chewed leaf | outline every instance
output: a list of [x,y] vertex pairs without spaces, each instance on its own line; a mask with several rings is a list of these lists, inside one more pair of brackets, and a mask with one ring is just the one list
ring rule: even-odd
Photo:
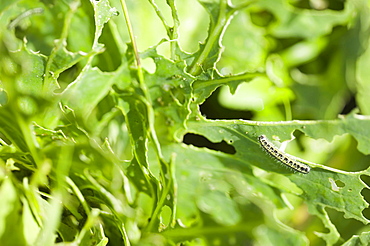
[[[330,122],[310,121],[300,121],[276,123],[243,121],[208,121],[207,128],[203,128],[204,121],[196,122],[189,124],[191,127],[191,132],[204,135],[212,141],[217,142],[223,140],[233,145],[236,149],[236,153],[233,158],[243,161],[246,165],[251,166],[255,165],[266,170],[282,173],[289,173],[269,160],[265,162],[265,154],[259,150],[257,136],[250,135],[253,133],[257,135],[270,134],[276,135],[283,139],[289,136],[294,130],[299,129],[311,137],[323,137],[328,139],[332,139],[334,135],[346,132],[365,139],[367,135],[368,128],[364,127],[357,127],[355,131],[351,131],[352,127],[349,130],[347,125],[370,124],[370,118],[358,117],[354,115]],[[310,206],[320,206],[333,208],[344,213],[346,218],[353,218],[364,223],[370,222],[362,214],[363,210],[368,207],[368,203],[365,201],[360,192],[367,187],[360,177],[362,175],[367,175],[368,171],[359,172],[355,173],[342,171],[316,164],[311,164],[311,172],[305,176],[297,175],[289,175],[288,177],[304,192],[302,196]],[[332,180],[343,182],[344,187],[333,186]],[[361,144],[368,146],[368,142],[362,140]]]
[[95,35],[93,47],[94,50],[99,48],[98,41],[99,37],[101,36],[104,25],[115,15],[119,14],[118,13],[116,9],[111,7],[108,0],[99,0],[101,1],[92,0],[91,2],[94,8],[95,14],[94,13],[95,20],[95,24],[96,28],[95,31]]
[[366,1],[204,0],[179,1],[175,0],[123,1],[104,0],[22,1],[0,1],[0,135],[0,245],[154,245],[272,245],[276,246],[317,244],[336,245],[367,245],[369,240],[368,225],[368,185],[370,150],[370,123],[368,98],[370,4]]
[[67,105],[79,114],[81,114],[84,118],[88,117],[96,106],[108,92],[111,88],[115,81],[118,77],[118,75],[114,73],[103,73],[97,68],[86,67],[76,80],[67,87],[62,94],[63,103]]
[[[301,176],[295,175],[289,178],[299,187],[305,192],[302,196],[310,206],[320,206],[333,208],[344,213],[344,218],[353,218],[367,224],[370,222],[362,213],[364,209],[368,207],[369,205],[364,199],[360,192],[364,189],[369,187],[361,180],[361,175],[370,175],[369,171],[358,172],[354,173],[344,172],[338,170],[330,172],[326,170],[318,168],[315,168],[308,176]],[[343,183],[342,187],[337,186],[332,182],[334,181]]]
[[[273,187],[253,175],[248,167],[243,165],[242,161],[233,159],[221,153],[206,151],[192,147],[180,146],[174,145],[164,149],[164,153],[176,151],[176,175],[178,182],[178,208],[177,217],[181,222],[184,227],[179,227],[165,232],[166,236],[177,241],[192,238],[202,231],[190,227],[194,217],[200,216],[206,225],[216,229],[205,234],[206,239],[210,241],[217,240],[226,244],[232,240],[237,245],[247,238],[253,239],[255,235],[245,235],[248,224],[244,221],[252,219],[257,224],[263,223],[264,220],[268,220],[268,225],[263,229],[272,234],[286,235],[286,237],[281,237],[282,243],[294,242],[294,244],[301,244],[305,241],[300,232],[292,230],[284,226],[273,217],[274,209],[286,206],[284,201],[281,197],[281,193]],[[227,225],[228,230],[222,230],[220,225]]]

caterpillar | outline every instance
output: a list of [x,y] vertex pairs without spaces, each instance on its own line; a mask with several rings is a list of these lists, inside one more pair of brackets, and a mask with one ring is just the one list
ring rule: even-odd
[[289,167],[295,171],[306,174],[310,172],[310,168],[309,166],[298,161],[293,157],[289,155],[286,154],[280,150],[269,141],[265,135],[262,135],[258,137],[259,141],[264,150],[270,155],[275,158],[282,163]]

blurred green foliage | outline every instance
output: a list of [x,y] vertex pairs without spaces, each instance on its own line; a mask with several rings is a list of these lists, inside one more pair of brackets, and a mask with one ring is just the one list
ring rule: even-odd
[[[367,1],[311,0],[232,0],[140,0],[136,1],[112,0],[73,0],[51,1],[11,0],[0,3],[0,245],[285,245],[368,245],[369,201],[370,108],[369,55],[370,6]],[[271,159],[262,150],[257,139],[262,134],[311,167],[309,175],[298,174]],[[240,112],[251,117],[241,120],[232,112]],[[229,119],[222,119],[222,111],[228,111]],[[212,106],[206,110],[200,110],[208,102]],[[209,119],[206,115],[215,115],[217,119]]]

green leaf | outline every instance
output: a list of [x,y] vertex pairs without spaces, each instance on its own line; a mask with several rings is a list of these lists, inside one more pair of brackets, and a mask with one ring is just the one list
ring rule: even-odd
[[361,40],[367,40],[362,48],[364,53],[361,55],[357,61],[356,67],[357,67],[356,73],[357,83],[356,87],[357,89],[357,93],[356,98],[358,102],[360,110],[363,114],[370,115],[369,100],[369,84],[368,80],[369,76],[369,72],[366,65],[369,61],[370,57],[370,53],[369,44],[368,40],[370,36],[368,29],[370,25],[369,12],[368,8],[369,4],[364,1],[357,6],[359,10],[359,16],[357,20],[358,29],[358,35],[360,35]]
[[[351,134],[358,140],[359,144],[358,149],[367,152],[367,145],[368,141],[366,139],[369,122],[368,118],[352,114],[348,117],[333,121],[299,121],[279,123],[269,123],[242,121],[235,121],[231,122],[225,121],[208,121],[206,129],[202,127],[205,122],[193,122],[188,124],[191,132],[204,135],[212,142],[219,142],[223,140],[235,147],[236,153],[231,159],[242,161],[246,165],[251,167],[255,165],[266,170],[286,174],[293,171],[286,170],[282,165],[274,164],[259,147],[256,137],[263,134],[272,140],[271,136],[278,136],[282,140],[290,138],[290,134],[295,130],[298,129],[310,137],[331,139],[336,135],[340,135],[346,132]],[[364,223],[369,223],[369,220],[363,216],[362,211],[369,206],[361,194],[362,189],[369,187],[361,180],[361,175],[368,175],[368,171],[354,173],[342,171],[316,164],[311,163],[311,172],[306,175],[288,175],[289,179],[297,185],[303,192],[300,196],[305,199],[309,207],[311,213],[316,214],[324,221],[328,221],[326,224],[330,231],[331,237],[326,239],[332,243],[338,240],[339,236],[327,217],[321,210],[327,207],[335,209],[344,213],[345,218],[353,218]],[[340,182],[345,187],[337,187],[336,182]]]
[[22,199],[23,209],[23,215],[24,233],[25,239],[28,245],[32,245],[36,241],[38,233],[40,232],[40,228],[33,216],[32,211],[30,207],[30,205],[26,199]]
[[123,79],[125,75],[120,72],[123,70],[113,73],[106,73],[99,70],[98,68],[87,65],[74,82],[73,82],[63,91],[62,96],[62,102],[70,108],[74,110],[75,114],[79,117],[86,120],[90,115],[100,101],[108,94],[116,80]]
[[[367,1],[300,1],[266,0],[256,1],[234,0],[143,1],[93,0],[35,1],[0,1],[0,99],[0,245],[140,245],[317,245],[368,245],[368,192],[370,119],[367,115],[369,89],[367,83],[369,8]],[[267,154],[258,141],[262,134],[281,150],[288,145],[286,156],[311,167],[309,174],[296,173]],[[201,115],[211,115],[217,120],[210,120]],[[116,16],[121,9],[125,10],[123,15]]]
[[240,83],[245,82],[249,82],[256,78],[264,76],[264,73],[257,72],[253,73],[247,72],[246,73],[234,76],[222,76],[218,74],[214,77],[209,76],[208,78],[203,78],[196,80],[193,84],[195,95],[197,99],[196,103],[202,103],[219,87],[223,85],[228,85],[232,94],[234,94],[238,87]]
[[18,198],[18,193],[11,180],[9,176],[3,180],[0,189],[0,197],[2,198],[0,202],[1,209],[0,214],[0,244],[5,245],[25,245],[25,236],[23,230],[22,216],[19,214],[18,210],[21,209],[21,204]]
[[92,49],[94,50],[98,50],[102,47],[98,44],[98,40],[102,33],[103,28],[106,23],[115,15],[117,15],[117,10],[114,8],[110,7],[109,1],[107,0],[103,0],[99,1],[93,0],[91,2],[93,6],[94,10],[95,28],[95,32],[94,41]]
[[[166,230],[165,235],[177,241],[188,239],[193,239],[201,236],[207,238],[211,244],[214,241],[219,241],[225,244],[232,242],[237,245],[247,238],[252,238],[255,236],[250,233],[250,229],[258,225],[262,224],[264,219],[268,220],[271,227],[266,228],[266,230],[275,230],[286,235],[292,233],[297,234],[296,243],[301,243],[302,238],[299,233],[291,231],[274,219],[273,208],[284,206],[284,202],[275,189],[252,175],[251,170],[240,161],[230,158],[225,154],[202,150],[191,147],[178,147],[174,145],[164,150],[177,153],[176,160],[176,164],[177,168],[176,175],[178,182],[178,199],[177,216],[184,228],[179,227],[174,229]],[[200,224],[207,225],[207,227],[201,227]],[[271,214],[264,217],[264,213]],[[257,199],[254,194],[259,194]],[[251,223],[245,223],[245,221],[251,221]],[[283,240],[281,245],[287,241]],[[199,222],[200,218],[204,222]]]
[[369,234],[369,232],[364,232],[359,235],[355,235],[350,238],[347,242],[342,245],[345,246],[353,246],[357,245],[361,246],[363,245],[367,245],[370,239]]
[[192,94],[191,84],[194,78],[185,72],[185,64],[182,62],[174,62],[165,58],[165,57],[158,55],[157,51],[153,48],[142,54],[142,58],[151,57],[154,61],[156,66],[156,70],[155,74],[145,73],[145,80],[150,90],[149,90],[156,118],[156,129],[158,132],[159,140],[163,143],[172,142],[176,132],[186,129],[185,121],[190,114],[190,110],[189,106],[191,102]]
[[201,45],[197,53],[194,54],[194,58],[188,70],[189,73],[195,76],[200,74],[204,71],[214,68],[215,64],[219,59],[221,52],[221,42],[223,34],[225,29],[229,23],[232,17],[235,12],[235,9],[232,9],[228,4],[226,0],[223,0],[219,2],[205,1],[200,1],[200,2],[208,12],[210,16],[210,26],[208,32],[208,36],[204,44]]

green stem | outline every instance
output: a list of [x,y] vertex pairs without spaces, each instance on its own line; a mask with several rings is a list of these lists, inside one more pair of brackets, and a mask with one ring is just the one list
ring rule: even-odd
[[139,83],[142,85],[144,81],[144,78],[142,70],[141,63],[137,46],[133,31],[133,30],[128,12],[125,0],[120,0],[124,15],[126,23],[126,25],[128,29],[129,36],[131,41],[134,53],[136,65],[137,67],[137,72]]
[[214,27],[210,27],[211,30],[203,50],[202,50],[200,55],[196,58],[190,66],[188,72],[194,76],[196,76],[200,74],[202,70],[203,65],[209,56],[209,54],[212,50],[216,42],[221,42],[222,37],[224,32],[230,21],[232,16],[239,10],[247,7],[256,1],[253,1],[246,3],[241,4],[235,7],[229,6],[226,0],[220,0],[219,16],[218,17]]
[[45,77],[44,81],[43,90],[44,94],[46,95],[50,94],[50,90],[53,89],[51,84],[50,84],[53,80],[54,75],[51,70],[51,66],[56,58],[57,52],[60,49],[65,45],[68,34],[68,33],[72,18],[77,9],[80,4],[80,1],[76,1],[70,4],[70,9],[66,15],[64,22],[62,31],[60,39],[56,42],[56,45],[52,51],[47,61],[45,68]]
[[255,73],[247,73],[233,76],[227,77],[223,77],[218,79],[203,81],[198,80],[193,83],[193,87],[195,91],[201,90],[205,88],[213,85],[219,85],[226,84],[233,81],[242,80],[250,80],[256,77],[266,76],[265,75],[265,73],[259,72]]
[[128,12],[125,0],[121,0],[121,3],[126,23],[134,52],[137,69],[137,74],[140,88],[143,93],[143,97],[139,96],[142,102],[146,107],[150,136],[151,139],[155,148],[156,153],[161,164],[161,175],[163,183],[163,187],[158,186],[159,190],[158,191],[160,197],[157,201],[155,206],[156,206],[152,213],[152,220],[147,227],[147,231],[152,231],[160,212],[168,193],[173,185],[173,180],[170,178],[168,183],[166,183],[166,176],[168,172],[170,166],[164,159],[159,141],[154,127],[155,117],[154,111],[151,104],[151,98],[147,88],[144,82],[144,78],[143,71],[141,65],[139,54],[133,32],[132,26],[130,21]]
[[35,8],[28,10],[24,12],[18,16],[13,20],[9,23],[8,28],[10,30],[14,29],[20,22],[26,18],[30,17],[30,16],[38,14],[42,14],[44,11],[44,9],[42,8]]
[[194,61],[191,65],[189,71],[189,73],[195,76],[200,74],[202,65],[204,63],[213,47],[215,42],[219,41],[221,37],[222,32],[227,25],[227,17],[225,13],[226,13],[227,2],[224,0],[220,0],[220,5],[219,15],[216,23],[212,31],[210,31],[210,34],[202,51],[200,55]]
[[291,121],[292,119],[292,113],[291,109],[290,100],[288,98],[284,97],[283,100],[284,107],[285,109],[286,121]]

